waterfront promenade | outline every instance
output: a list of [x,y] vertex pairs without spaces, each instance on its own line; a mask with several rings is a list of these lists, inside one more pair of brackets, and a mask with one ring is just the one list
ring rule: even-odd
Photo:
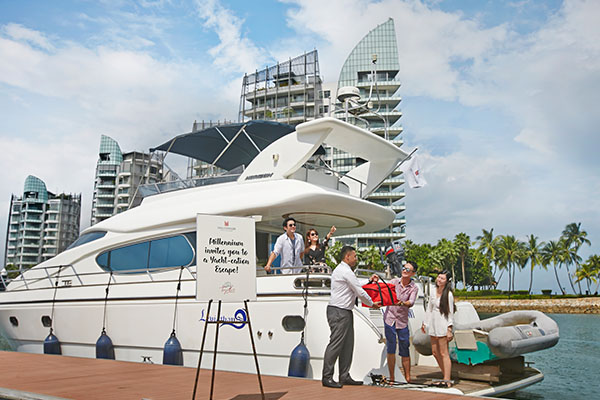
[[478,312],[491,313],[502,313],[515,310],[537,310],[546,313],[585,314],[600,314],[600,297],[570,298],[544,299],[481,299],[460,297],[456,301],[467,301],[471,303]]

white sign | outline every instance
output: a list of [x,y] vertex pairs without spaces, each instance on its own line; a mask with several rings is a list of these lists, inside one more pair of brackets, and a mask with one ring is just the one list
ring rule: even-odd
[[255,219],[249,218],[207,215],[197,214],[197,286],[196,297],[197,301],[220,300],[227,302],[241,302],[245,300],[256,300],[256,267],[255,244]]

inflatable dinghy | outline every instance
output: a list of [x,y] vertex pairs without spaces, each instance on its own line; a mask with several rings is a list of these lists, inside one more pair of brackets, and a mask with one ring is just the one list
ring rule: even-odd
[[[467,302],[458,302],[455,316],[454,339],[449,345],[451,358],[459,362],[472,365],[499,358],[509,358],[553,347],[559,341],[559,328],[555,321],[540,311],[530,310],[511,311],[488,319],[480,320],[473,306]],[[430,337],[419,330],[413,335],[413,344],[419,353],[425,355],[432,355]]]

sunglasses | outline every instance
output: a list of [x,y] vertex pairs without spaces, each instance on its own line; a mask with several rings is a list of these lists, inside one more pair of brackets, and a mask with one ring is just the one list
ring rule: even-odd
[[314,232],[310,233],[310,236],[318,236],[318,233]]
[[411,268],[407,267],[402,267],[402,269],[401,267],[402,271],[411,272],[413,272]]
[[294,227],[297,225],[295,224],[289,224],[286,226],[290,227]]

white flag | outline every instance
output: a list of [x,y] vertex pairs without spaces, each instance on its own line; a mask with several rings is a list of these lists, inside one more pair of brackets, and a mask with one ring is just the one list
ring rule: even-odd
[[404,175],[406,181],[411,188],[419,188],[425,186],[427,183],[422,174],[420,168],[416,155],[412,155],[411,159],[401,165],[400,168]]

